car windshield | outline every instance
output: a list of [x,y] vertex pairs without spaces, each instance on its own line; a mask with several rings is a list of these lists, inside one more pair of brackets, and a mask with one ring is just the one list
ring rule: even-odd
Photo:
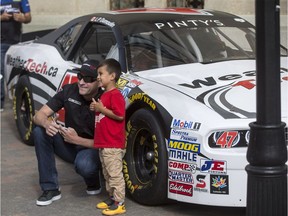
[[[130,64],[130,69],[135,72],[139,71],[190,63],[211,63],[221,61],[245,59],[255,59],[255,30],[251,28],[223,27],[195,27],[191,28],[184,28],[174,29],[143,32],[129,35],[127,38],[126,48],[131,61]],[[281,50],[281,53],[287,55],[287,50]]]

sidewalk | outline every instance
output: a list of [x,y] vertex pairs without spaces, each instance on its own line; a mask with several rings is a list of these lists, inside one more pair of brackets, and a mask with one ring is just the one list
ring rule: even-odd
[[[80,176],[75,173],[73,166],[57,158],[57,166],[59,174],[59,181],[61,186],[62,198],[58,201],[54,202],[50,205],[45,207],[40,207],[36,205],[36,200],[41,193],[38,182],[38,177],[37,164],[34,147],[25,145],[21,142],[18,134],[13,116],[12,101],[7,101],[5,105],[5,109],[1,114],[1,216],[93,216],[102,215],[100,210],[95,207],[96,203],[106,198],[106,191],[103,189],[101,194],[96,196],[87,196],[85,184]],[[183,216],[187,215],[194,216],[245,216],[245,208],[227,208],[203,206],[184,203],[177,203],[168,205],[156,206],[146,206],[140,205],[127,197],[126,200],[126,206],[127,212],[122,216],[163,216]]]

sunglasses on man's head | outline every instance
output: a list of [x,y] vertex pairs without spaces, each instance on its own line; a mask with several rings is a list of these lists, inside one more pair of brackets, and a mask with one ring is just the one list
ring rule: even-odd
[[77,77],[80,82],[83,78],[83,81],[86,83],[91,83],[97,80],[97,78],[89,76],[84,76],[80,73],[77,73]]

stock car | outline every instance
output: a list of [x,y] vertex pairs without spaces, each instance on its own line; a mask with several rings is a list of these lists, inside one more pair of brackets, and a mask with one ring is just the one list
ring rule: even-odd
[[[9,97],[13,100],[13,109],[18,131],[24,143],[33,146],[33,126],[32,117],[39,108],[66,84],[78,81],[75,71],[86,59],[95,59],[101,61],[107,58],[114,58],[120,62],[123,73],[117,85],[126,101],[126,130],[127,150],[123,163],[123,171],[128,192],[135,201],[147,205],[159,205],[173,200],[204,205],[244,207],[246,203],[247,175],[245,169],[247,163],[246,154],[249,137],[249,123],[256,120],[255,67],[255,29],[253,25],[242,18],[231,14],[212,10],[199,10],[188,8],[151,9],[147,8],[137,8],[91,14],[77,18],[41,37],[11,46],[6,55],[5,66]],[[287,124],[287,92],[288,88],[287,57],[287,49],[281,45],[281,83],[282,121]],[[59,124],[64,122],[63,116],[64,110],[60,110]]]

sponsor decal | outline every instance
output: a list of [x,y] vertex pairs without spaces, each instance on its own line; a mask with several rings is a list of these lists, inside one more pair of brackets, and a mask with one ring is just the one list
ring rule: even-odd
[[140,100],[146,103],[147,104],[154,110],[156,109],[156,106],[152,99],[146,94],[144,93],[138,93],[134,94],[129,97],[129,101],[132,102],[137,101],[135,100]]
[[[222,76],[217,78],[212,77],[207,77],[202,79],[198,79],[194,80],[190,83],[183,83],[179,85],[194,89],[217,85],[217,80],[224,81],[234,81],[223,86],[214,88],[204,92],[195,99],[206,105],[217,112],[223,117],[227,119],[231,118],[244,118],[242,117],[251,118],[255,118],[256,114],[255,112],[251,112],[244,110],[240,108],[228,101],[226,96],[231,89],[236,88],[243,88],[249,90],[255,89],[256,83],[255,77],[257,73],[254,71],[247,71],[240,74],[230,74]],[[287,81],[287,71],[285,71],[285,68],[281,68],[281,82]],[[238,80],[242,78],[244,80]]]
[[173,170],[169,169],[168,173],[168,177],[169,179],[174,181],[186,183],[190,183],[193,184],[194,182],[193,183],[193,178],[192,173],[187,172],[183,172],[175,170]]
[[[195,89],[197,88],[201,88],[204,86],[212,86],[217,84],[217,82],[214,77],[207,77],[203,79],[197,79],[192,81],[191,84],[184,83],[180,85]],[[255,77],[256,75],[256,71],[248,71],[241,74],[230,74],[218,77],[218,80],[223,81],[229,81],[243,78],[244,77]],[[245,88],[251,89],[251,87],[253,87],[255,86],[254,81],[255,83],[255,79],[250,79],[252,78],[245,80],[239,82],[236,86],[242,86]]]
[[[180,84],[180,85],[195,89],[197,88],[201,88],[204,86],[210,86],[217,85],[217,79],[221,81],[230,81],[244,78],[244,80],[232,83],[231,86],[235,87],[240,86],[249,90],[253,89],[256,85],[256,81],[254,77],[256,77],[256,71],[247,71],[240,74],[230,74],[222,76],[221,76],[216,79],[213,77],[207,77],[203,79],[199,79],[193,80],[190,84],[186,83],[184,83]],[[287,81],[287,75],[284,73],[287,73],[284,68],[281,68],[281,75],[281,80]],[[250,79],[245,79],[245,77],[249,78]]]
[[115,26],[115,23],[110,21],[103,17],[93,17],[91,20],[91,22],[96,22],[101,23],[108,26],[112,28]]
[[191,20],[173,21],[167,22],[155,23],[155,25],[157,29],[161,29],[166,28],[164,29],[171,28],[177,28],[190,27],[207,26],[205,27],[212,26],[224,26],[224,25],[221,21],[214,19],[205,19],[207,20],[201,19],[189,19]]
[[215,160],[211,160],[201,159],[200,162],[200,171],[204,173],[209,173],[216,174],[214,173],[221,174],[226,174],[227,170],[227,162],[225,161]]
[[128,84],[126,86],[133,88],[134,88],[142,84],[143,83],[137,80],[130,80]]
[[192,173],[195,173],[197,168],[197,165],[195,164],[187,163],[176,161],[170,161],[172,160],[168,161],[168,167],[176,170],[184,171],[188,171]]
[[197,137],[192,135],[190,131],[186,131],[174,129],[172,129],[170,133],[170,137],[174,139],[187,141],[190,142],[195,142],[199,139]]
[[116,86],[117,84],[117,88],[122,89],[129,83],[129,81],[120,77],[118,80]]
[[191,196],[192,198],[193,194],[193,186],[191,185],[181,183],[173,181],[169,181],[169,192],[173,193],[187,196]]
[[121,90],[120,90],[124,98],[127,98],[131,90],[131,88],[125,87]]
[[197,153],[195,153],[184,151],[172,149],[169,149],[168,155],[169,153],[169,159],[175,160],[178,161],[192,162],[196,162],[197,160]]
[[229,182],[228,175],[210,175],[210,193],[213,194],[225,194],[225,195],[229,194]]
[[209,146],[212,148],[228,148],[243,147],[247,147],[249,141],[250,131],[248,130],[241,130],[237,131],[219,131],[212,133],[209,137]]
[[83,104],[81,102],[71,98],[68,98],[68,102],[69,101],[75,104],[79,105]]
[[205,180],[206,176],[207,175],[202,175],[200,174],[196,176],[197,183],[196,184],[194,188],[194,191],[203,192],[208,192],[208,188],[207,190],[206,185],[207,185]]
[[240,136],[238,132],[236,131],[226,131],[219,133],[215,133],[214,136],[215,136],[214,140],[216,140],[216,145],[221,147],[222,148],[230,148],[238,144],[239,140],[240,140]]
[[168,148],[173,149],[182,150],[192,152],[199,153],[200,151],[200,144],[192,143],[176,140],[174,140],[170,139],[168,144]]
[[201,125],[201,123],[197,122],[188,121],[179,119],[173,119],[171,124],[171,128],[176,129],[185,129],[197,131],[200,129]]
[[15,58],[10,55],[8,55],[7,58],[7,64],[14,67],[26,70],[27,71],[41,74],[49,76],[54,77],[57,75],[58,69],[57,67],[48,67],[47,62],[37,62],[33,59],[30,58],[26,60],[20,58],[20,56],[19,56]]

